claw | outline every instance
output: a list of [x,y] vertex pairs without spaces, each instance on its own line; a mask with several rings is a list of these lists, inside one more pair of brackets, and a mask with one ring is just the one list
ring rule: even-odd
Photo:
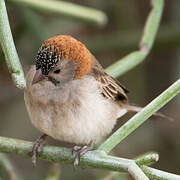
[[34,143],[32,149],[32,163],[35,168],[36,164],[37,156],[39,156],[39,154],[41,151],[43,147],[45,139],[46,139],[47,135],[45,134],[44,134],[38,138]]
[[77,152],[83,147],[79,146],[74,146],[72,149],[72,154],[73,156],[74,152]]
[[87,152],[93,149],[94,142],[92,140],[89,144],[82,147],[78,146],[74,146],[72,150],[72,154],[74,154],[74,152],[77,152],[76,156],[75,154],[75,159],[73,164],[74,168],[77,166],[78,166],[81,156],[82,156]]

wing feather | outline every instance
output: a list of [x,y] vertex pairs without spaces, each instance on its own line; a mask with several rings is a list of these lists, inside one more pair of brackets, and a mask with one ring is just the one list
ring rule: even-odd
[[124,86],[120,84],[120,82],[113,78],[113,77],[106,73],[102,67],[94,57],[94,63],[90,73],[89,74],[93,76],[97,81],[99,81],[100,86],[102,94],[107,98],[110,99],[117,100],[125,102],[127,102],[127,96],[126,94],[128,91]]

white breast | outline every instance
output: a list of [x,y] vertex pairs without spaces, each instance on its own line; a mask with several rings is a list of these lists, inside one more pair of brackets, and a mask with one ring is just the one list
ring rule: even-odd
[[35,127],[44,133],[56,139],[63,141],[79,144],[86,144],[93,140],[97,142],[102,138],[107,135],[111,132],[116,122],[117,118],[125,114],[128,111],[124,109],[120,109],[120,107],[111,100],[106,99],[99,91],[98,83],[93,77],[87,76],[84,78],[79,80],[75,80],[65,85],[62,89],[56,88],[51,88],[51,85],[47,84],[47,88],[44,92],[45,84],[35,85],[31,86],[29,85],[25,91],[25,101],[30,118]]

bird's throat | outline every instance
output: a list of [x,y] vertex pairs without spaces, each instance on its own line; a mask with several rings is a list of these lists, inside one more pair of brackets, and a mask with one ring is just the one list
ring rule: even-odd
[[48,80],[51,81],[56,87],[59,83],[60,85],[60,81],[59,81],[54,78],[50,76],[48,76]]

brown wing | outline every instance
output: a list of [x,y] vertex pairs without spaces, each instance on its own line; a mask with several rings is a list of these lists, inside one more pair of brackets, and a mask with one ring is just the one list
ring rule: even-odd
[[127,102],[127,96],[126,94],[128,91],[125,87],[120,84],[120,82],[119,82],[111,76],[106,73],[102,67],[94,57],[94,63],[91,71],[90,74],[91,75],[98,81],[100,82],[100,86],[102,93],[106,98],[110,99],[117,100],[125,102]]

